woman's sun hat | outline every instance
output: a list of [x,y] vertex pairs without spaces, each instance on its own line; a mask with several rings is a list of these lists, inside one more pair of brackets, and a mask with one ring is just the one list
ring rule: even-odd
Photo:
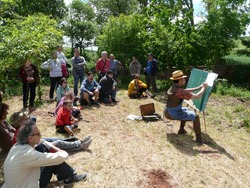
[[172,80],[178,80],[182,78],[186,78],[187,76],[183,74],[184,73],[180,70],[177,70],[172,73],[172,77],[169,78]]

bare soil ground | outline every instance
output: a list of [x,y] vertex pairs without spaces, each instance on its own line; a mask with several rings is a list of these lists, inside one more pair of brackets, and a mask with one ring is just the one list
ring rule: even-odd
[[[79,122],[80,132],[75,135],[79,138],[90,135],[94,138],[89,152],[85,152],[71,153],[67,162],[76,168],[78,172],[88,172],[88,181],[76,183],[73,187],[80,188],[84,187],[93,188],[164,188],[217,187],[237,187],[246,188],[250,187],[250,180],[249,176],[250,166],[250,134],[243,128],[237,128],[243,118],[233,108],[240,105],[244,109],[241,110],[249,109],[249,102],[242,103],[236,98],[212,96],[209,101],[206,114],[207,134],[202,125],[203,135],[208,143],[199,147],[194,141],[194,133],[192,127],[192,123],[187,123],[186,130],[189,132],[185,135],[177,135],[179,121],[173,121],[169,122],[163,121],[153,122],[135,121],[127,120],[126,117],[131,114],[140,115],[139,105],[154,102],[157,113],[162,114],[165,104],[164,96],[158,96],[155,100],[151,99],[133,100],[128,99],[126,90],[121,90],[116,94],[120,102],[114,106],[106,106],[102,103],[100,108],[92,107],[85,107],[81,112],[83,116],[83,120]],[[36,109],[32,114],[37,116],[37,123],[44,137],[61,137],[64,135],[56,134],[54,126],[55,118],[48,115],[48,111],[52,111],[55,107],[55,103],[49,103],[45,101],[43,106]],[[21,109],[22,105],[21,97],[14,97],[6,101],[10,106],[10,114]],[[49,187],[64,187],[57,182],[54,176]],[[2,168],[5,155],[0,155],[0,162]],[[3,182],[3,175],[1,167],[0,182]]]

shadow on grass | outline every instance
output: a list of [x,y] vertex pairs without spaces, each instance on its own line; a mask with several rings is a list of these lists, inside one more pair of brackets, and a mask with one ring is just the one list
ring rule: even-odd
[[233,160],[234,160],[234,157],[227,152],[223,147],[219,145],[207,134],[202,134],[203,138],[206,142],[205,146],[206,145],[211,148],[214,150],[211,150],[197,149],[194,147],[200,146],[193,140],[193,136],[188,134],[184,135],[180,135],[173,133],[167,133],[166,136],[168,141],[177,149],[182,153],[185,154],[193,156],[200,154],[210,154],[214,153],[223,154],[227,156],[229,158]]

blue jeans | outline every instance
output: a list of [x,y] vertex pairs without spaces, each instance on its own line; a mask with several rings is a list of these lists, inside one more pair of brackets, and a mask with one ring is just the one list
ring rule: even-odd
[[74,95],[77,96],[78,94],[78,85],[80,79],[80,85],[84,79],[84,74],[78,75],[80,74],[75,74],[74,76],[73,74],[74,80]]

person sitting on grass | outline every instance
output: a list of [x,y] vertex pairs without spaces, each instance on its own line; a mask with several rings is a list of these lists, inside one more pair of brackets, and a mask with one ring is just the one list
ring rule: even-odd
[[[36,118],[33,116],[29,116],[28,113],[24,112],[16,112],[11,115],[10,119],[11,125],[6,121],[6,119],[8,112],[9,107],[6,103],[1,103],[2,107],[0,110],[0,138],[1,136],[0,143],[0,148],[6,153],[8,153],[11,147],[15,144],[16,144],[16,139],[18,132],[19,129],[25,120],[30,119],[36,122]],[[43,140],[50,142],[55,146],[67,151],[68,152],[74,151],[87,150],[90,145],[92,140],[92,136],[87,136],[82,140],[78,140],[78,139],[74,137],[62,139],[63,138],[44,138]],[[45,147],[39,145],[35,148],[39,151],[41,150],[37,149],[38,148],[43,148]]]
[[[169,79],[173,80],[173,85],[168,89],[167,94],[168,97],[166,106],[165,111],[165,115],[166,117],[170,116],[172,119],[181,121],[180,128],[178,132],[178,134],[184,134],[187,132],[184,128],[186,121],[193,121],[193,125],[194,131],[196,135],[196,142],[201,143],[202,145],[203,141],[201,134],[200,119],[198,115],[193,111],[187,108],[182,107],[183,100],[197,99],[201,97],[205,91],[207,85],[208,84],[204,83],[199,86],[195,88],[191,88],[183,89],[184,84],[185,85],[187,76],[183,74],[182,70],[177,70],[172,73],[172,77]],[[199,91],[197,94],[191,93],[194,91]]]
[[59,133],[67,133],[71,136],[75,135],[74,134],[74,131],[79,130],[80,130],[78,127],[78,119],[74,118],[71,113],[73,109],[73,104],[71,100],[66,100],[63,102],[63,106],[59,109],[56,119],[56,131]]
[[70,91],[70,89],[67,83],[67,79],[63,77],[63,78],[60,79],[58,88],[57,89],[57,93],[56,91],[57,95],[56,97],[57,105],[58,105],[61,100],[61,98],[65,96],[66,93]]
[[72,113],[71,111],[73,117],[79,119],[77,120],[81,120],[82,118],[80,112],[80,110],[76,107],[74,105],[75,98],[73,92],[69,91],[71,92],[67,92],[64,97],[62,97],[60,102],[58,104],[54,112],[55,117],[56,116],[59,110],[63,105],[63,102],[67,100],[68,100],[72,101],[73,105],[73,108]]
[[[99,92],[101,88],[101,87],[94,79],[94,74],[92,72],[88,72],[87,77],[82,83],[81,86],[81,97],[80,101],[81,105],[92,105],[90,104],[98,105],[98,103],[97,101],[99,96]],[[94,96],[94,100],[93,98]]]
[[[63,138],[44,138],[41,140],[44,140],[59,148],[68,152],[79,151],[87,151],[92,141],[92,137],[91,136],[87,136],[82,140],[78,140],[78,139],[74,137],[62,139]],[[13,113],[10,117],[11,126],[9,125],[10,128],[12,126],[15,130],[13,141],[13,144],[16,143],[16,137],[19,129],[25,120],[30,119],[36,122],[36,118],[33,116],[29,116],[27,112],[24,112],[20,111],[22,112],[17,112]],[[39,145],[36,148],[37,151],[40,151],[41,148],[45,148],[43,146]],[[5,123],[9,124],[6,122],[5,122]],[[44,149],[41,150],[44,151]],[[10,149],[9,147],[8,150]]]
[[151,95],[147,90],[147,84],[143,83],[140,79],[140,76],[137,74],[135,74],[134,78],[130,83],[128,87],[128,94],[129,98],[134,99],[141,98],[149,96],[152,98],[153,98],[157,95]]
[[116,97],[116,82],[113,78],[113,71],[111,70],[109,70],[106,74],[100,81],[99,83],[101,87],[100,94],[100,100],[105,103],[108,104],[113,103],[111,102],[115,103],[117,102]]
[[10,188],[29,187],[40,187],[42,188],[47,187],[53,174],[57,176],[58,181],[63,181],[65,186],[69,185],[75,182],[84,181],[88,178],[86,173],[81,174],[77,174],[73,168],[64,161],[68,158],[68,153],[65,151],[58,148],[47,142],[43,143],[49,148],[54,150],[54,153],[43,152],[39,152],[34,149],[36,145],[40,144],[41,140],[41,133],[34,121],[30,120],[26,120],[22,125],[19,130],[17,138],[17,142],[10,150],[4,162],[4,183],[3,188],[12,187]]

